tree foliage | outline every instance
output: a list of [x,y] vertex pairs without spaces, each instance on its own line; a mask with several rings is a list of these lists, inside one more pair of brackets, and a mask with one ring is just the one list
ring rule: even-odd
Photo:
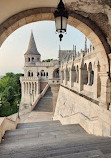
[[45,59],[47,60],[42,60],[42,62],[49,62],[53,60],[54,59]]
[[17,100],[19,100],[20,102],[21,96],[21,89],[20,80],[19,80],[21,75],[22,76],[24,75],[20,73],[19,74],[15,74],[11,72],[12,73],[6,73],[6,75],[5,76],[1,78],[0,83],[0,96],[2,103],[2,107],[0,109],[0,116],[7,116],[13,114],[17,112]]

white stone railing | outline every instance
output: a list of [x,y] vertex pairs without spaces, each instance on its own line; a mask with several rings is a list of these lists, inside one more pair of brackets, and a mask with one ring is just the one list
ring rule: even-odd
[[0,117],[0,144],[2,142],[2,138],[4,135],[6,131],[11,130],[15,130],[18,123],[19,123],[18,114],[17,112],[16,114],[8,116],[9,117]]
[[31,111],[32,111],[39,101],[44,95],[48,89],[49,88],[49,84],[47,84],[44,89],[41,93],[40,95],[39,93],[39,95],[31,107]]
[[37,81],[39,78],[40,77],[20,77],[20,81]]

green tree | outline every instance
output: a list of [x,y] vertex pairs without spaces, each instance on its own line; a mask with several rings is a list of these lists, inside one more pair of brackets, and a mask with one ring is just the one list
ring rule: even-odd
[[42,60],[42,62],[49,62],[53,60],[54,59],[45,59],[47,60]]
[[21,96],[21,89],[20,80],[19,80],[21,75],[22,76],[24,75],[22,74],[6,73],[6,74],[0,81],[0,96],[2,100],[2,107],[0,109],[0,116],[7,116],[17,112],[17,100],[19,100],[20,102]]

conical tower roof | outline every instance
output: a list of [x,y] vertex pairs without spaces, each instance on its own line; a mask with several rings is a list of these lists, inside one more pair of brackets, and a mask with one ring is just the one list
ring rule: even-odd
[[32,31],[31,34],[29,44],[28,49],[25,54],[29,54],[40,55],[40,54],[37,49],[36,45]]

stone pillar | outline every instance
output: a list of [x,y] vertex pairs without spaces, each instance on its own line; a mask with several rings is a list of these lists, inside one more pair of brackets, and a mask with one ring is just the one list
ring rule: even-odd
[[30,83],[28,81],[28,95],[30,95],[29,88],[30,90]]
[[91,78],[91,74],[89,69],[88,71],[88,85],[90,85]]
[[98,85],[98,65],[95,65],[94,72],[94,88],[93,93],[94,91],[94,98],[97,99],[98,95],[98,89],[97,91]]
[[53,101],[52,99],[53,105],[53,114],[55,112],[56,104],[59,90],[60,86],[61,85],[51,85],[50,84],[53,97]]
[[32,94],[32,82],[29,84],[31,85],[30,90],[30,94]]
[[67,81],[66,70],[64,70],[64,81],[65,85],[67,85]]
[[40,92],[40,79],[38,77],[37,84],[37,93],[39,96]]
[[70,70],[70,89],[73,85],[73,70]]
[[24,89],[24,82],[22,82],[22,83],[21,86],[22,84],[21,90],[22,96],[23,98],[25,94],[23,93],[25,92]]
[[111,89],[110,91],[111,85],[110,80],[108,74],[106,73],[102,73],[100,72],[99,74],[101,82],[101,93],[100,102],[100,106],[104,107],[105,109],[109,109],[110,100],[111,94]]
[[63,69],[61,72],[61,83],[63,83]]
[[82,76],[82,71],[83,71],[81,67],[80,66],[79,73],[79,91],[80,93],[83,89],[83,85]]

